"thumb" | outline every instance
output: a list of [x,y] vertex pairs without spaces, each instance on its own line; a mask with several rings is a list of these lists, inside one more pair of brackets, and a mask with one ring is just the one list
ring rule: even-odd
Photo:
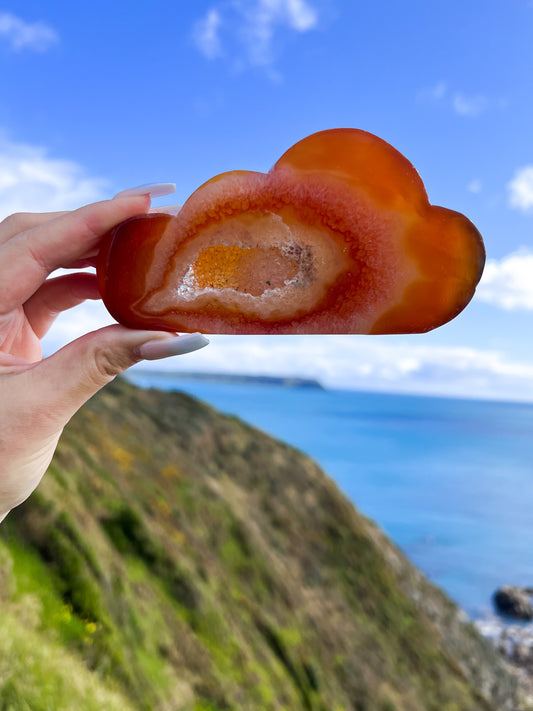
[[79,408],[100,389],[129,367],[144,359],[153,360],[186,353],[202,348],[209,343],[208,339],[198,333],[179,336],[167,332],[137,331],[115,324],[90,333],[72,342],[27,371],[29,400],[35,400],[35,411],[46,410],[46,419],[51,428],[62,428]]

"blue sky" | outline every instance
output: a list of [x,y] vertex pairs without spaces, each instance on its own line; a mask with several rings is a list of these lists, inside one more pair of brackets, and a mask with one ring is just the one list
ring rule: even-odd
[[[176,181],[176,202],[181,203],[206,179],[231,168],[266,171],[291,144],[316,130],[349,125],[377,133],[405,154],[421,173],[431,201],[465,213],[483,233],[489,265],[473,303],[452,323],[427,335],[394,337],[215,337],[207,350],[165,363],[161,367],[290,374],[318,377],[330,386],[478,397],[533,399],[533,2],[529,0],[411,0],[402,3],[391,0],[227,0],[167,2],[11,2],[0,7],[0,218],[14,211],[72,208],[148,181]],[[63,316],[45,341],[48,352],[88,329],[110,321],[101,307],[88,303]]]

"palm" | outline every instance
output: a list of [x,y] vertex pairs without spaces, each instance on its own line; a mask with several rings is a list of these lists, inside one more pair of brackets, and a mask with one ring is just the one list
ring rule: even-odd
[[46,280],[25,303],[0,316],[0,350],[3,354],[32,363],[42,359],[42,350],[40,340],[46,333],[60,312],[85,300],[98,298],[98,291],[95,276],[91,274],[76,273],[64,276]]
[[29,322],[22,306],[6,316],[2,317],[0,321],[0,348],[3,352],[23,359],[30,362],[34,362],[40,360],[42,352],[40,341],[36,335]]

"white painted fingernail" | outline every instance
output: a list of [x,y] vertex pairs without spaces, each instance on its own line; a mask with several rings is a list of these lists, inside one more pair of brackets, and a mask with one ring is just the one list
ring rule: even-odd
[[194,333],[177,336],[173,338],[168,338],[149,341],[140,346],[139,351],[140,356],[146,360],[155,360],[173,356],[185,354],[202,348],[208,345],[209,341],[206,337],[199,333]]
[[180,211],[182,209],[181,206],[162,206],[158,207],[150,208],[149,212],[152,212],[160,214],[167,214],[172,216],[176,216]]
[[174,193],[176,188],[175,183],[150,183],[122,191],[116,194],[113,199],[148,195],[152,198],[160,197]]

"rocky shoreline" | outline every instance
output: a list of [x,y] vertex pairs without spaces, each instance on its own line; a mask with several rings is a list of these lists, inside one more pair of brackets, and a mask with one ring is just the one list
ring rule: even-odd
[[518,681],[522,697],[523,708],[533,708],[533,622],[513,620],[510,617],[495,613],[475,621],[475,625],[481,634],[492,642],[499,653],[505,658]]

